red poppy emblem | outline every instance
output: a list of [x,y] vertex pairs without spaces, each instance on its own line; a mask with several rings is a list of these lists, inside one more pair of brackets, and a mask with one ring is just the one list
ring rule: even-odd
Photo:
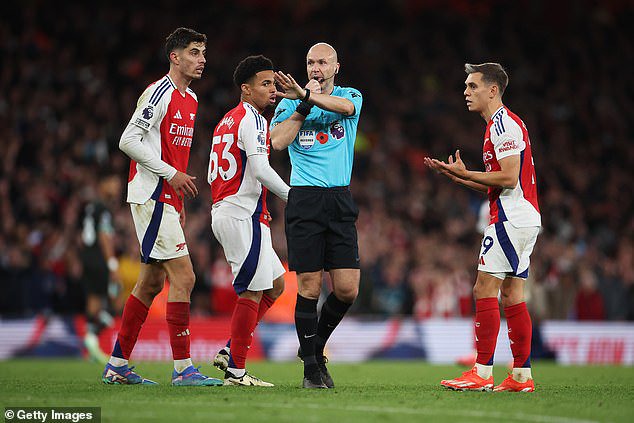
[[320,132],[319,132],[316,137],[320,144],[324,144],[327,143],[328,139],[328,135],[326,133]]

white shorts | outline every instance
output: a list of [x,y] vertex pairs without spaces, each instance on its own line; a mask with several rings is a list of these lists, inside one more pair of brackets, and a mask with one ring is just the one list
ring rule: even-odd
[[162,261],[188,255],[189,254],[185,239],[184,233],[179,221],[179,214],[172,205],[149,199],[145,204],[130,204],[133,219],[137,235],[141,248],[141,261],[144,263],[149,263],[153,261]]
[[530,261],[530,256],[533,250],[540,228],[538,227],[531,227],[517,228],[508,222],[497,223],[489,225],[485,230],[482,245],[480,252],[478,270],[491,274],[497,278],[504,279],[507,277],[514,277],[526,279],[528,276]]
[[273,281],[284,274],[285,270],[272,245],[270,228],[257,220],[252,218],[241,220],[215,212],[212,217],[212,230],[216,238],[223,247],[226,258],[231,267],[234,278],[233,285],[238,295],[245,291],[263,291],[273,287]]

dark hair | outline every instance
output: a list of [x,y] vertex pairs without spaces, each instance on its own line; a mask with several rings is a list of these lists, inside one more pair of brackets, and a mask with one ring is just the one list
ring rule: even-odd
[[183,49],[189,46],[189,44],[193,42],[206,44],[207,40],[207,36],[192,29],[181,27],[173,31],[170,35],[166,37],[165,47],[165,51],[168,61],[171,52],[178,49]]
[[487,83],[497,85],[501,96],[502,96],[509,82],[509,78],[504,68],[498,63],[493,63],[473,64],[465,63],[465,71],[467,74],[478,73],[482,73],[482,80]]
[[248,56],[239,63],[234,71],[233,78],[235,85],[239,88],[241,85],[249,80],[259,72],[261,71],[274,69],[272,61],[263,55],[259,55],[255,56]]

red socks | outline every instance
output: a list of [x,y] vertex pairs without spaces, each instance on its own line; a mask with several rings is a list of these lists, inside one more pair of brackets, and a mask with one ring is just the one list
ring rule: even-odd
[[530,363],[530,359],[532,332],[532,323],[525,301],[512,306],[504,308],[508,326],[508,335],[511,342],[511,348],[514,359],[513,368],[520,368],[531,367]]
[[483,365],[493,365],[493,360],[500,324],[500,316],[498,300],[495,296],[491,298],[484,298],[476,300],[475,332],[477,351],[477,358],[476,363]]
[[121,326],[112,354],[112,356],[128,360],[137,340],[140,330],[148,315],[149,308],[133,295],[130,295],[124,307]]
[[258,321],[259,310],[261,307],[258,303],[252,300],[244,298],[239,298],[236,303],[231,323],[231,355],[229,367],[239,369],[245,368],[245,364],[248,351],[252,341],[252,336]]
[[258,312],[257,317],[257,321],[258,323],[273,304],[274,304],[275,300],[269,296],[265,294],[263,294],[259,304]]
[[189,328],[190,306],[190,302],[168,302],[166,306],[166,318],[170,339],[171,346],[174,360],[181,360],[190,358],[190,333]]

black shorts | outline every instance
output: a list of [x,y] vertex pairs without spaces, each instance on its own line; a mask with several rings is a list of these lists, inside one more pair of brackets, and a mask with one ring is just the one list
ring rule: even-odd
[[81,278],[85,293],[105,297],[108,295],[108,288],[110,276],[110,272],[105,264],[90,262],[92,263],[83,263],[83,274]]
[[323,270],[352,268],[356,269],[360,267],[358,249],[356,222],[358,215],[358,210],[352,198],[351,193],[348,187],[325,188],[317,187],[292,187],[289,193],[288,201],[285,211],[285,224],[288,248],[289,268],[299,273]]

